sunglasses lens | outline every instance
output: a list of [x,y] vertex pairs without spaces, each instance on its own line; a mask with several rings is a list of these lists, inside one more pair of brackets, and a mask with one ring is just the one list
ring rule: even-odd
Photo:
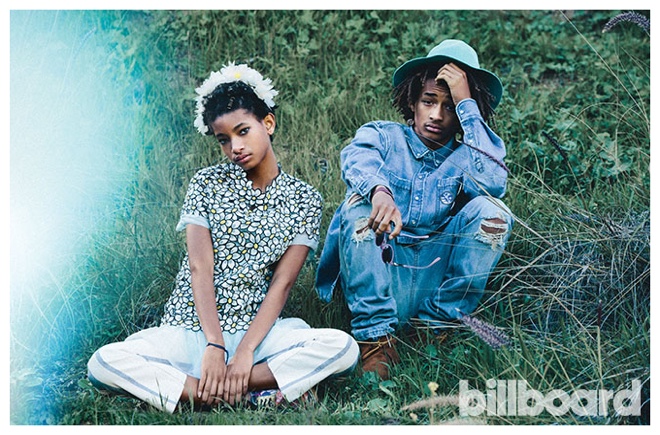
[[381,255],[382,257],[382,261],[386,263],[391,263],[393,259],[393,252],[391,246],[386,246],[382,251]]
[[385,234],[383,233],[376,235],[375,242],[377,246],[381,246],[384,240],[384,238]]

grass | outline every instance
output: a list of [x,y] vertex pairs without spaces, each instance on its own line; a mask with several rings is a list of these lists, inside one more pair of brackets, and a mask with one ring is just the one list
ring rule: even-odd
[[[577,11],[571,14],[549,11],[110,11],[83,13],[108,39],[112,54],[100,65],[117,78],[113,85],[129,96],[135,122],[127,125],[138,144],[131,176],[99,230],[89,237],[89,247],[75,258],[76,267],[57,280],[40,304],[12,294],[11,365],[11,424],[224,425],[250,424],[333,425],[486,423],[491,424],[648,424],[650,392],[650,234],[649,35],[639,26],[625,19],[603,34],[603,26],[622,11]],[[458,328],[443,347],[402,348],[403,364],[395,368],[392,381],[378,382],[372,375],[356,372],[347,379],[321,385],[318,407],[268,412],[222,407],[205,414],[189,410],[168,416],[129,398],[101,396],[85,378],[85,363],[95,348],[158,322],[185,246],[174,228],[187,183],[194,170],[220,160],[219,150],[193,130],[193,90],[211,70],[230,60],[246,61],[272,79],[280,92],[275,148],[283,168],[320,189],[325,201],[322,235],[344,193],[339,166],[339,152],[362,123],[375,119],[400,119],[389,105],[390,77],[396,66],[411,57],[424,55],[438,40],[458,36],[478,48],[481,64],[500,75],[506,90],[494,127],[507,143],[507,163],[512,171],[506,201],[517,217],[514,232],[475,317],[495,325],[511,337],[511,345],[495,351],[466,328]],[[633,379],[643,382],[644,413],[641,417],[553,415],[545,412],[535,417],[479,416],[471,420],[460,417],[456,401],[460,379],[485,392],[488,379],[521,379],[539,391],[629,388]],[[313,282],[319,250],[304,268],[284,312],[289,316],[301,316],[314,326],[330,326],[348,330],[348,312],[337,294],[332,304],[322,304],[314,294]]]

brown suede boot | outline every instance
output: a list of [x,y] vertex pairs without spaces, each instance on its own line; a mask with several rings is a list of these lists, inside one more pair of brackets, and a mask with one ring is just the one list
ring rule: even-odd
[[396,338],[389,336],[380,337],[377,341],[367,342],[358,342],[360,348],[360,352],[362,363],[362,370],[366,372],[372,371],[377,373],[381,379],[385,380],[389,379],[389,369],[400,362],[400,358],[394,346],[396,342]]

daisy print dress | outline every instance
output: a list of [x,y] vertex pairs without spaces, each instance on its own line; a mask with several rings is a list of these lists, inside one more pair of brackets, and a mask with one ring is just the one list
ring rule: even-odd
[[[318,246],[322,204],[321,196],[314,188],[282,171],[264,191],[254,189],[241,168],[232,164],[222,164],[200,170],[192,179],[189,185],[177,230],[183,230],[189,224],[200,225],[210,229],[214,251],[214,279],[218,315],[222,330],[229,333],[247,330],[267,292],[275,265],[290,245],[296,244],[308,246],[313,250]],[[191,284],[191,274],[187,253],[176,279],[175,287],[165,307],[162,324],[182,327],[199,332],[201,327],[195,308]]]

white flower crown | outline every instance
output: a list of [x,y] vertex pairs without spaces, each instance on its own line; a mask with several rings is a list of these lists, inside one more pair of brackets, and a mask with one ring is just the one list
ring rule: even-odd
[[264,77],[257,71],[244,64],[236,65],[232,62],[222,67],[220,71],[214,71],[210,75],[196,90],[197,95],[196,100],[196,117],[194,125],[200,133],[205,135],[209,130],[204,122],[203,117],[207,97],[221,84],[241,81],[252,87],[256,95],[271,109],[275,106],[274,97],[279,94],[273,87],[270,79]]

